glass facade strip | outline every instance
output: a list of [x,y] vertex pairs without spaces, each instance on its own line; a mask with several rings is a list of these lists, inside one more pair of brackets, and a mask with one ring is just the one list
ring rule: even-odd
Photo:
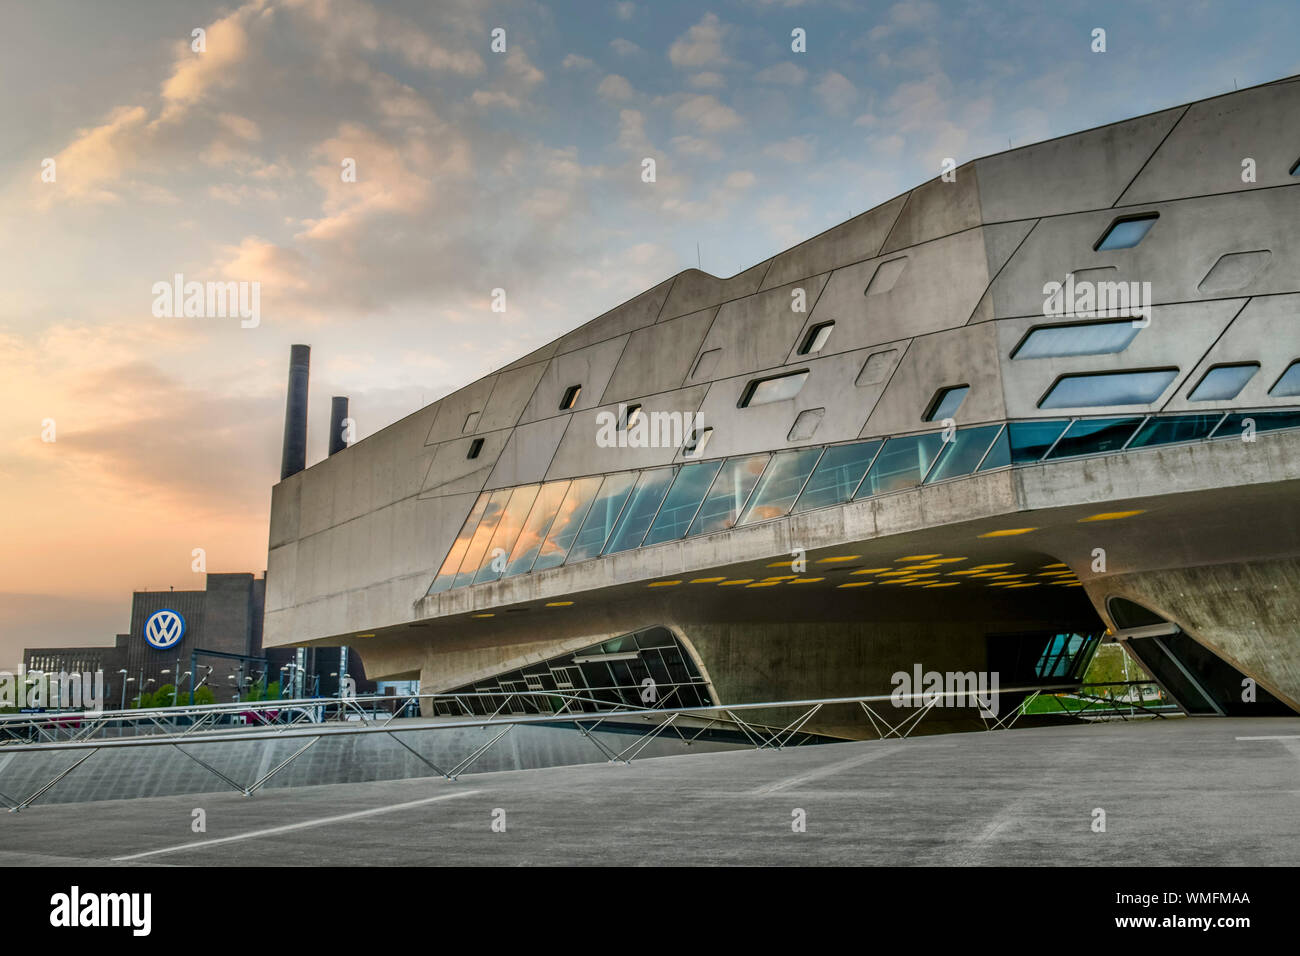
[[1045,458],[1050,460],[1069,457],[1119,451],[1142,423],[1143,417],[1135,417],[1099,419],[1076,419]]
[[1214,366],[1204,375],[1188,397],[1190,401],[1226,401],[1234,399],[1261,367],[1256,362],[1243,364]]
[[943,445],[941,431],[888,439],[875,460],[855,496],[855,500],[907,489],[920,484]]
[[533,571],[542,570],[563,564],[572,543],[586,516],[587,511],[603,482],[601,475],[573,480],[570,485],[535,561]]
[[575,563],[599,556],[603,549],[616,520],[619,516],[638,477],[636,472],[607,475],[588,512],[581,529],[575,538],[565,563]]
[[1025,359],[1110,354],[1121,352],[1129,345],[1141,330],[1131,318],[1118,321],[1068,324],[1033,329],[1011,355],[1015,360]]
[[737,524],[744,525],[786,516],[789,512],[823,453],[821,447],[778,452],[770,462]]
[[675,473],[675,468],[668,467],[642,472],[606,548],[606,553],[616,553],[640,547],[642,540],[660,508]]
[[771,456],[764,453],[756,455],[728,459],[725,463],[687,532],[687,536],[712,533],[732,527],[764,470]]
[[508,558],[522,530],[525,521],[540,489],[540,485],[533,485],[515,487],[473,580],[474,584],[497,580],[503,575],[508,563]]
[[952,441],[945,443],[940,456],[924,479],[925,484],[971,474],[984,457],[991,443],[1001,429],[1001,424],[958,429],[954,434]]
[[813,472],[792,511],[797,514],[850,501],[884,441],[877,439],[868,441],[828,447]]
[[530,571],[552,522],[564,498],[570,483],[567,479],[543,484],[512,550],[503,576],[509,577]]
[[460,587],[468,585],[472,582],[494,533],[503,511],[508,503],[511,493],[510,489],[502,489],[491,493],[487,505],[471,540],[454,581],[451,587]]
[[433,594],[449,589],[452,585],[490,496],[488,493],[482,493],[478,497],[463,525],[427,594]]
[[1055,443],[1069,424],[1069,420],[1041,420],[1043,421],[1010,422],[980,466],[980,472],[1000,467],[1030,463],[1039,461]]
[[1229,414],[1213,434],[1213,438],[1241,438],[1246,432],[1248,419],[1255,431],[1260,432],[1300,427],[1300,411],[1287,411],[1283,412],[1246,412]]
[[1039,408],[1062,408],[1149,404],[1157,400],[1177,375],[1177,369],[1166,368],[1140,371],[1103,373],[1063,376],[1049,390],[1039,404]]
[[691,463],[681,467],[642,545],[647,546],[684,537],[706,493],[722,466],[722,461]]
[[1127,447],[1132,448],[1145,447],[1200,440],[1209,436],[1223,417],[1223,413],[1216,413],[1185,415],[1162,418],[1151,418],[1140,428]]

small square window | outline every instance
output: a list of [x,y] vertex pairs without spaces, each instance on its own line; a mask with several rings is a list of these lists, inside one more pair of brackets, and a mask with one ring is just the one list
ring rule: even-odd
[[698,458],[702,456],[713,432],[713,427],[698,428],[688,437],[682,448],[682,458]]
[[1159,214],[1154,212],[1125,217],[1115,220],[1094,246],[1094,251],[1122,250],[1137,246],[1143,239],[1157,219]]
[[469,433],[475,429],[480,417],[480,411],[475,411],[468,414],[463,425],[462,434]]
[[798,354],[809,354],[819,352],[825,345],[835,324],[832,320],[812,326],[805,338]]
[[619,419],[617,430],[624,431],[633,426],[640,417],[642,406],[638,403],[624,406]]
[[923,421],[941,421],[955,417],[955,413],[961,405],[970,389],[968,385],[945,387],[936,393],[923,417]]
[[559,410],[569,410],[573,408],[577,401],[582,389],[581,383],[575,385],[571,385],[567,388],[559,405]]
[[474,438],[470,444],[466,459],[474,459],[478,457],[484,443],[484,438]]

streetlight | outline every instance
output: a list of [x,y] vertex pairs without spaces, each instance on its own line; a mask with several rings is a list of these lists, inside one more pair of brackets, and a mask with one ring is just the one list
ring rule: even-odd
[[174,687],[173,707],[177,706],[179,687],[180,682],[183,681],[184,677],[189,676],[192,678],[192,671],[186,671],[185,674],[179,677]]
[[125,710],[125,701],[126,685],[131,681],[124,676],[129,672],[124,668],[119,670],[119,674],[123,676],[121,692],[121,701],[120,710]]

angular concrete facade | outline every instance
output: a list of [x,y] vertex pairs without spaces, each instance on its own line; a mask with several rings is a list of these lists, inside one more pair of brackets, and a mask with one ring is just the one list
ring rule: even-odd
[[[447,690],[651,625],[670,626],[724,701],[885,693],[896,670],[993,668],[1004,637],[1109,630],[1138,641],[1154,630],[1192,640],[1224,674],[1253,679],[1271,702],[1300,706],[1300,388],[1300,125],[1300,80],[1292,78],[973,161],[728,279],[689,269],[539,349],[277,485],[273,494],[265,628],[267,644],[351,643],[373,677],[420,677],[424,691]],[[659,479],[669,500],[701,461],[720,467],[698,517],[657,543],[612,547]],[[608,424],[639,405],[642,427],[659,413],[698,414],[711,433],[694,458],[682,438],[650,447],[608,447]],[[1065,290],[1134,288],[1140,298],[1101,317],[1052,307],[1050,283],[1068,283]],[[547,556],[574,540],[554,531],[566,520],[582,548],[531,564],[523,540],[532,533]],[[1111,601],[1122,598],[1149,615],[1138,629],[1115,619]],[[528,521],[532,504],[550,496],[565,518]],[[1191,712],[1223,711],[1223,701],[1193,700],[1175,691]],[[869,441],[871,461],[829,469]],[[1168,644],[1170,674],[1196,667]],[[578,531],[587,508],[609,515]]]

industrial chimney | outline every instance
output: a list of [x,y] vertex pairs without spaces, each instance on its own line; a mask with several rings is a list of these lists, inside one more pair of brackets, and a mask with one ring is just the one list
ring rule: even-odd
[[281,481],[303,470],[306,464],[308,386],[310,362],[310,346],[297,344],[291,346],[282,457]]
[[344,396],[333,396],[331,400],[331,418],[328,449],[328,455],[331,456],[347,447],[343,434],[345,422],[348,416],[349,399]]

